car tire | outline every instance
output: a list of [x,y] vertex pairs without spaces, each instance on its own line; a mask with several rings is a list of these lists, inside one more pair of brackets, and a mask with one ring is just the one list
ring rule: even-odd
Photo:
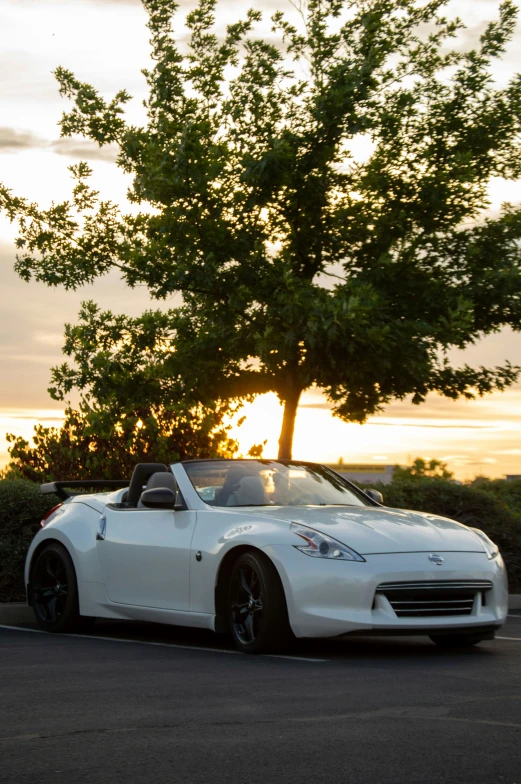
[[285,650],[293,638],[289,622],[285,594],[278,572],[269,559],[260,553],[250,551],[240,556],[233,566],[230,577],[228,596],[229,625],[236,647],[244,653],[257,654],[275,653]]
[[71,632],[86,629],[94,622],[93,618],[80,616],[79,610],[78,591],[75,569],[71,558],[65,547],[58,543],[50,543],[41,550],[32,566],[31,575],[32,605],[36,620],[42,629],[49,632]]
[[469,648],[474,646],[487,639],[490,639],[490,636],[471,635],[440,635],[430,636],[431,641],[439,647],[450,648]]

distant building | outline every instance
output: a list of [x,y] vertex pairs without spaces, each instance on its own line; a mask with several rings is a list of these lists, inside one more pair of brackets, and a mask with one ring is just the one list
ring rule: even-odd
[[521,480],[521,474],[516,474],[518,475],[506,475],[506,480],[508,481]]
[[329,467],[350,481],[356,484],[361,483],[367,484],[370,483],[380,483],[387,484],[391,483],[395,466],[391,465],[367,464],[356,464],[342,463],[340,464],[328,464]]

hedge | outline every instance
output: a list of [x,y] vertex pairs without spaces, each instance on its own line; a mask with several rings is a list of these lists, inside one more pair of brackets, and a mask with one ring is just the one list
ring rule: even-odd
[[[388,485],[372,485],[382,492],[386,506],[423,511],[451,518],[470,526],[481,528],[498,544],[507,566],[510,592],[521,593],[521,514],[510,508],[498,497],[497,492],[490,493],[483,489],[432,478],[401,480]],[[38,485],[23,479],[2,479],[0,483],[0,602],[25,601],[23,574],[25,558],[30,542],[39,528],[41,517],[59,501],[54,495],[41,496]]]
[[521,518],[521,479],[516,479],[508,481],[498,479],[492,480],[485,477],[479,477],[472,483],[472,487],[479,489],[495,497],[502,502],[513,512]]
[[509,580],[509,589],[511,593],[521,593],[521,514],[510,508],[495,495],[475,486],[457,484],[453,482],[435,478],[416,478],[409,480],[400,480],[387,485],[370,485],[383,494],[385,506],[426,512],[450,518],[469,526],[482,529],[499,547],[506,564]]
[[47,511],[58,503],[58,499],[53,495],[41,495],[39,485],[22,479],[0,479],[0,602],[25,601],[24,570],[25,559],[29,545],[40,526],[40,521]]

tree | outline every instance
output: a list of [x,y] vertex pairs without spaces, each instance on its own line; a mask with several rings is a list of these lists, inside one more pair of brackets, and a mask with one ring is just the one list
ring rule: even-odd
[[395,466],[393,473],[393,481],[427,478],[433,478],[437,479],[450,480],[454,478],[454,474],[448,470],[447,464],[436,459],[426,460],[422,458],[416,458],[411,466]]
[[521,478],[511,480],[499,479],[493,479],[483,476],[478,476],[471,482],[471,486],[484,491],[492,495],[505,504],[521,519]]
[[[146,126],[136,128],[125,120],[126,91],[108,100],[63,67],[55,71],[61,94],[74,104],[61,120],[62,136],[80,134],[100,144],[118,145],[118,166],[134,177],[128,198],[139,208],[126,213],[88,187],[89,167],[83,162],[71,168],[75,183],[71,200],[42,209],[1,186],[0,203],[20,227],[16,269],[22,277],[74,289],[116,268],[129,286],[145,285],[158,300],[180,291],[184,303],[166,312],[150,312],[139,320],[101,313],[92,302],[85,305],[78,326],[68,328],[65,349],[75,363],[54,369],[54,395],[61,398],[71,389],[112,388],[112,362],[122,358],[121,331],[135,356],[144,344],[162,346],[161,357],[151,359],[167,387],[174,384],[202,402],[240,400],[274,390],[285,405],[278,456],[290,458],[295,418],[302,391],[314,384],[323,389],[337,417],[362,422],[395,398],[421,403],[432,390],[454,400],[504,389],[518,377],[518,367],[452,367],[448,350],[464,347],[506,325],[521,329],[520,209],[506,204],[499,216],[485,216],[488,180],[495,176],[514,179],[520,176],[521,77],[516,75],[504,90],[493,85],[491,62],[502,55],[515,27],[516,9],[511,0],[501,3],[498,19],[487,26],[476,49],[449,49],[464,24],[443,17],[444,0],[307,0],[295,25],[279,10],[271,17],[277,44],[254,37],[261,13],[249,10],[244,20],[228,26],[222,41],[214,32],[216,0],[204,0],[185,18],[190,40],[185,53],[176,42],[172,20],[179,7],[174,0],[145,0],[154,66],[145,73],[149,89]],[[361,139],[373,147],[366,161],[354,154]]]
[[136,462],[168,463],[188,458],[232,457],[237,448],[236,443],[229,439],[219,412],[195,411],[188,413],[185,408],[125,410],[90,408],[84,404],[81,411],[68,409],[61,428],[35,427],[34,447],[22,438],[8,435],[7,439],[12,443],[10,450],[10,462],[5,473],[6,478],[18,477],[40,483],[61,479],[129,479]]

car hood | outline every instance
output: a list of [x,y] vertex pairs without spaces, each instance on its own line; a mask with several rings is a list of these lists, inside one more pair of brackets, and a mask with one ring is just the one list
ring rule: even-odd
[[421,512],[377,507],[297,507],[256,507],[255,513],[268,517],[309,526],[332,537],[362,554],[437,551],[486,552],[480,538],[468,527],[449,519]]

